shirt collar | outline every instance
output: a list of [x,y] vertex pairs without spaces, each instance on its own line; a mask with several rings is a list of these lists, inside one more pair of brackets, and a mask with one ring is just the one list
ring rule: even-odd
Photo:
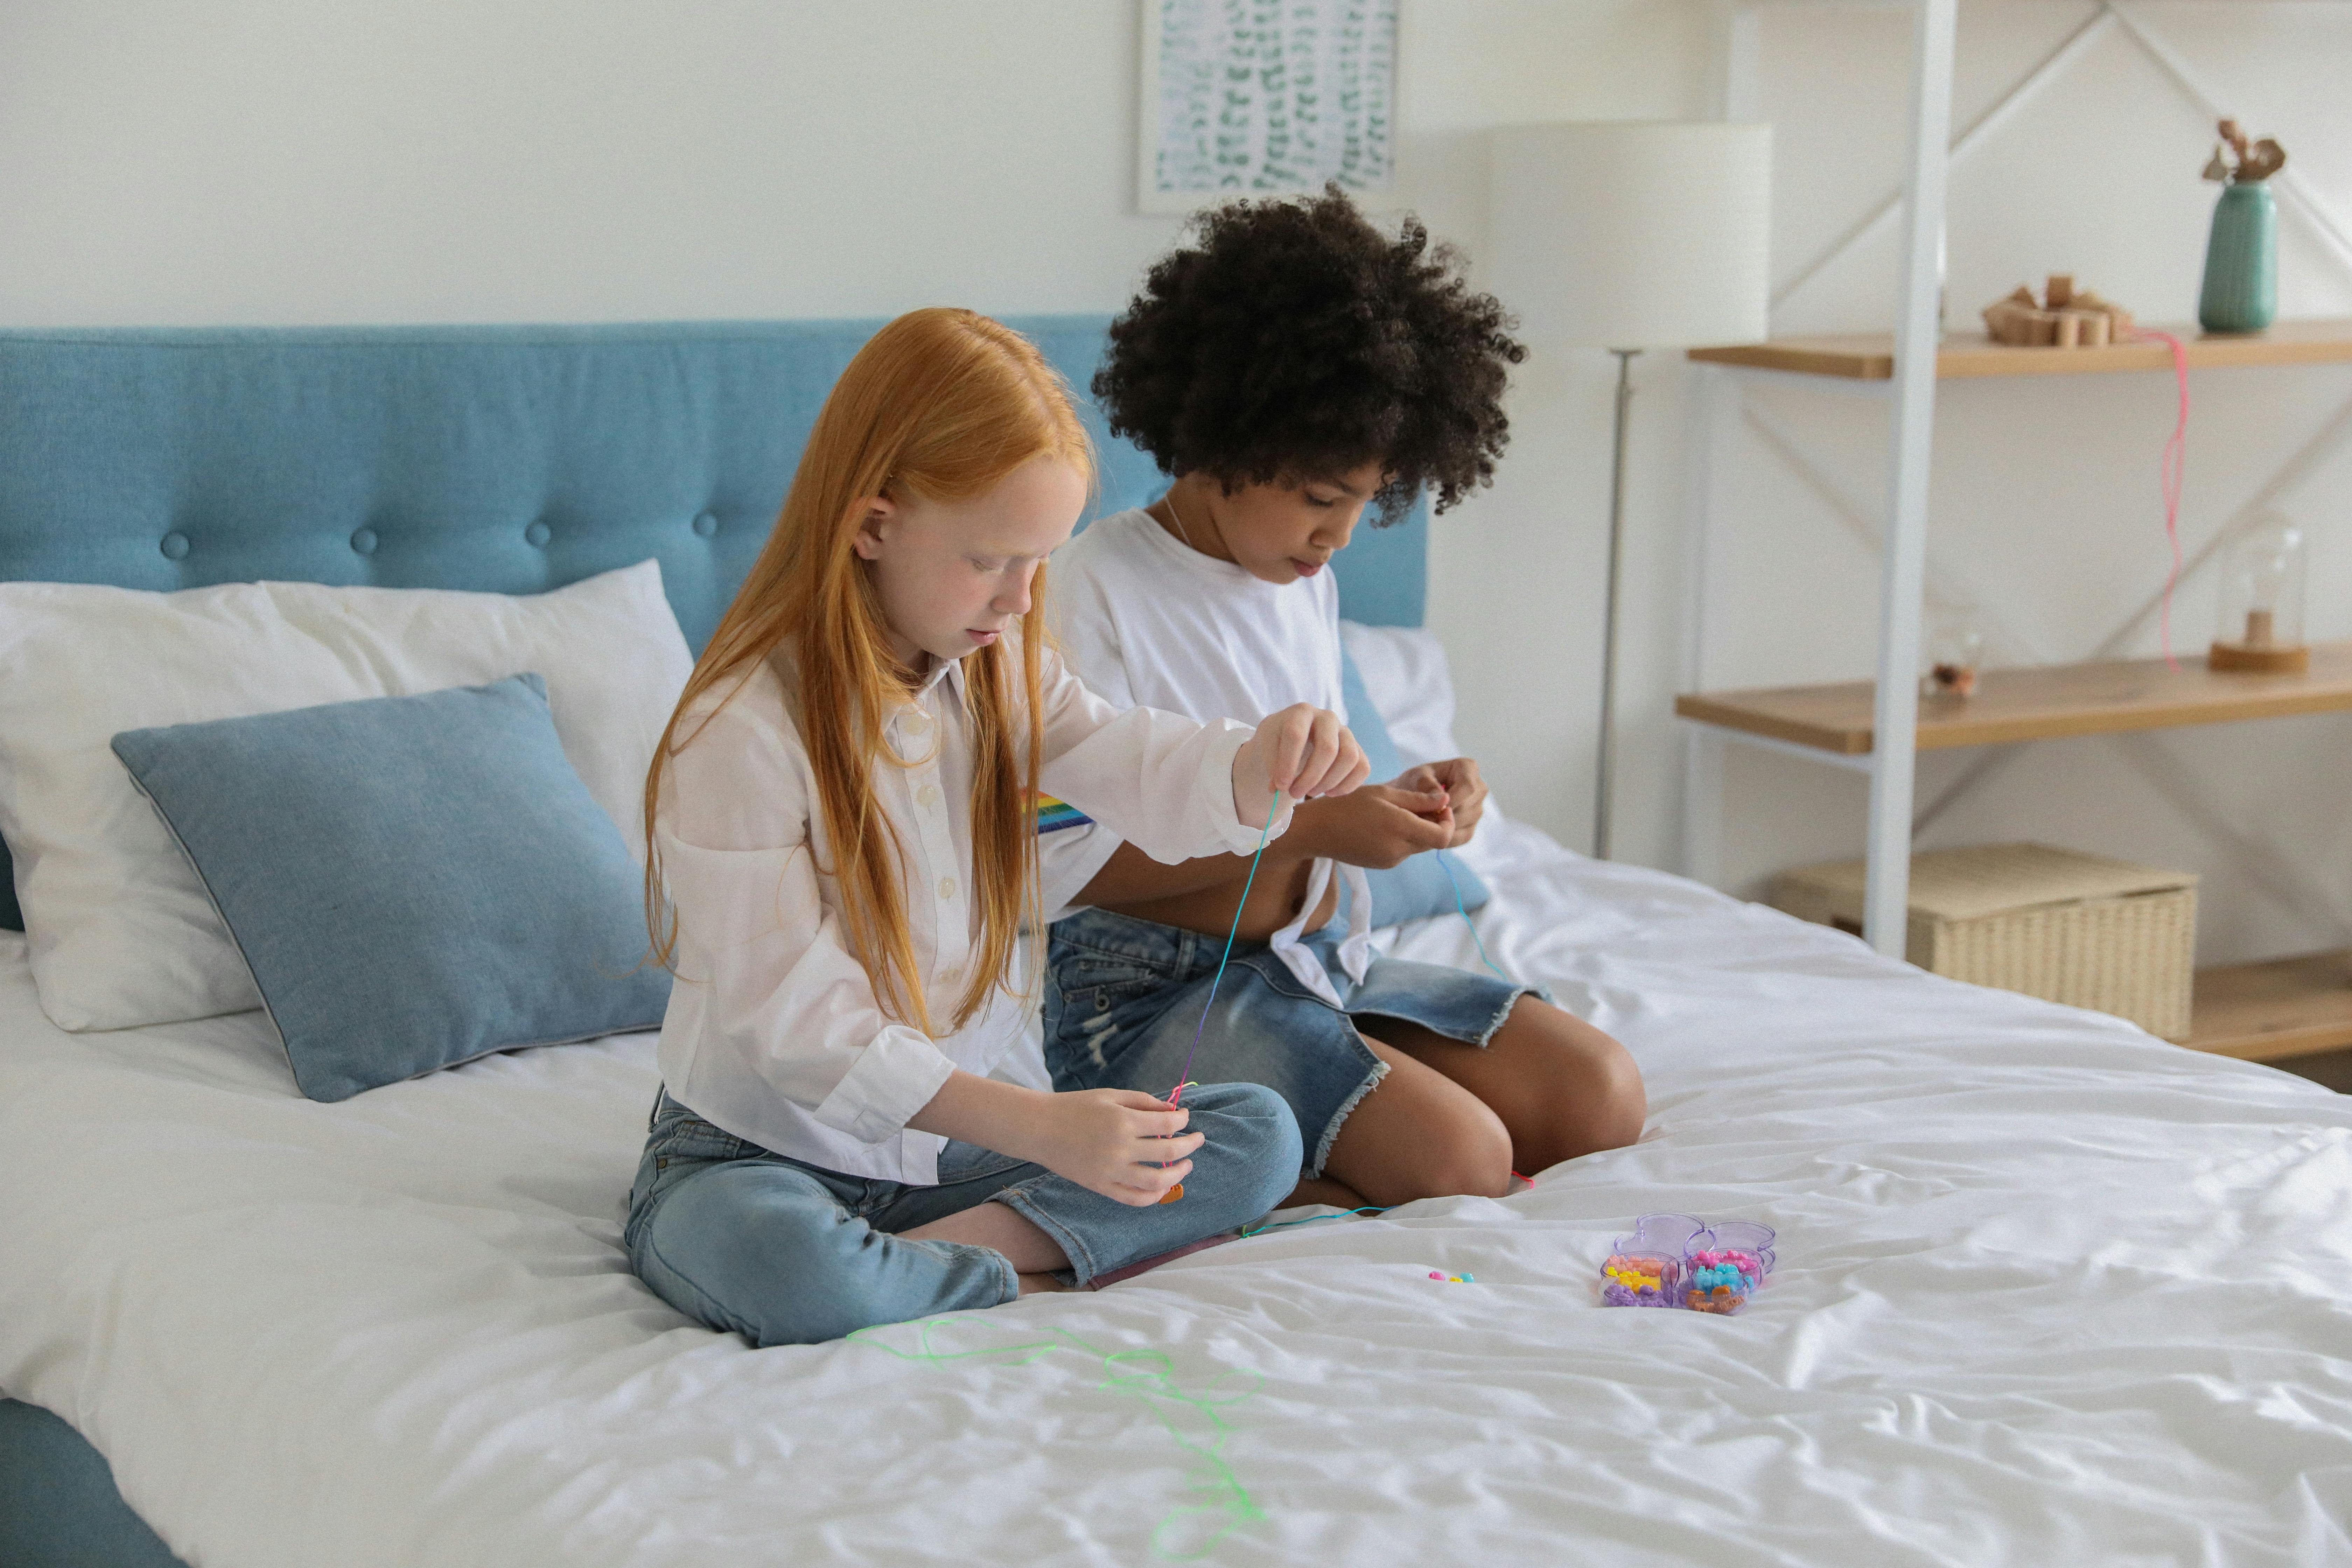
[[908,695],[906,701],[908,707],[919,709],[943,682],[948,686],[950,699],[960,705],[966,698],[966,677],[962,668],[963,659],[936,660],[932,667]]

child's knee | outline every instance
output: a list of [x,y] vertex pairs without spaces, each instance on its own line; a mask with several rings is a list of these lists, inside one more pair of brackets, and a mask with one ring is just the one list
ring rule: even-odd
[[1519,1151],[1530,1173],[1582,1155],[1631,1145],[1639,1140],[1646,1121],[1646,1090],[1639,1069],[1629,1051],[1613,1037],[1560,1009],[1527,997],[1514,1016],[1542,1031],[1551,1052],[1547,1111],[1537,1117],[1528,1147]]
[[877,1321],[842,1276],[833,1218],[816,1205],[785,1201],[724,1166],[685,1182],[661,1198],[637,1231],[630,1259],[640,1279],[672,1306],[712,1329],[739,1333],[757,1346],[822,1342]]
[[1622,1044],[1588,1025],[1578,1024],[1578,1080],[1563,1107],[1566,1140],[1571,1146],[1561,1158],[1627,1146],[1638,1141],[1646,1121],[1646,1090],[1639,1068]]
[[1646,1121],[1646,1089],[1637,1066],[1623,1045],[1603,1035],[1607,1048],[1601,1051],[1596,1069],[1593,1145],[1596,1150],[1627,1146],[1638,1141]]
[[1280,1094],[1262,1085],[1248,1083],[1204,1085],[1187,1092],[1185,1104],[1194,1111],[1193,1130],[1202,1131],[1207,1138],[1196,1164],[1213,1149],[1218,1165],[1231,1168],[1222,1180],[1232,1184],[1233,1196],[1249,1210],[1243,1217],[1253,1218],[1268,1211],[1297,1184],[1302,1163],[1302,1140],[1294,1113]]
[[1421,1184],[1428,1189],[1415,1195],[1431,1197],[1458,1195],[1502,1197],[1510,1191],[1513,1151],[1510,1134],[1499,1117],[1482,1102],[1473,1100],[1449,1107],[1418,1166]]

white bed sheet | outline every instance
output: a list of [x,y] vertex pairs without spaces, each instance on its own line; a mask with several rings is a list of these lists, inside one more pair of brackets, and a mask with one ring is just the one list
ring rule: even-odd
[[[504,1056],[330,1106],[300,1100],[258,1016],[69,1037],[39,1018],[19,939],[0,940],[0,1389],[62,1413],[109,1456],[125,1496],[194,1568],[880,1563],[1140,1563],[1200,1550],[1216,1563],[2323,1563],[2352,1558],[2352,1101],[2275,1071],[2179,1051],[2114,1020],[1926,977],[1839,936],[1660,874],[1581,860],[1527,828],[1500,824],[1475,858],[1497,894],[1480,923],[1494,958],[1628,1042],[1648,1075],[1653,1117],[1642,1144],[1553,1170],[1532,1193],[1295,1227],[1210,1251],[1100,1294],[1040,1298],[952,1320],[940,1349],[1076,1340],[1160,1356],[1112,1368],[1077,1348],[910,1363],[865,1343],[757,1351],[686,1322],[633,1279],[618,1247],[621,1210],[655,1080],[649,1036]],[[1779,1270],[1741,1318],[1599,1308],[1592,1281],[1612,1234],[1656,1209],[1762,1219],[1780,1227]],[[1475,962],[1458,921],[1406,931],[1410,955]]]

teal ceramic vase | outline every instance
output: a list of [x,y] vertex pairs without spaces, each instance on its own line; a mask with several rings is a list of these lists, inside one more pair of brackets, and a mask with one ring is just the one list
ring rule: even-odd
[[2263,331],[2273,321],[2276,310],[2276,205],[2269,184],[2260,181],[2228,184],[2221,194],[2213,214],[2200,303],[2200,324],[2209,332],[2242,333]]

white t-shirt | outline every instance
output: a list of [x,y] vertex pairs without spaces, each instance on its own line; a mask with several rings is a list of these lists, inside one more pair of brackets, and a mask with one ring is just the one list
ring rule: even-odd
[[[1274,584],[1182,544],[1141,510],[1100,519],[1053,555],[1048,570],[1047,610],[1066,661],[1087,688],[1117,705],[1157,708],[1202,721],[1227,717],[1253,726],[1281,709],[1304,701],[1344,716],[1337,587],[1329,570],[1288,584]],[[1349,977],[1360,981],[1370,960],[1370,894],[1360,868],[1314,860],[1302,912],[1271,944],[1293,973],[1335,1006],[1341,1001],[1320,961],[1298,944],[1304,925],[1338,873],[1349,886],[1349,932],[1339,954]],[[1044,900],[1050,910],[1072,900],[1114,851],[1118,840],[1098,826],[1047,833],[1039,847]]]

